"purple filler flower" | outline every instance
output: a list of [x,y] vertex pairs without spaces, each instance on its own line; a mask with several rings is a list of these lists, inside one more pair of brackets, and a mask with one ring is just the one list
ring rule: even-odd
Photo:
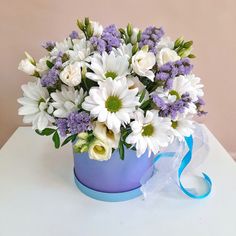
[[42,47],[49,51],[51,51],[55,46],[56,45],[54,41],[49,41],[42,43]]
[[112,48],[117,48],[119,47],[121,42],[120,33],[117,29],[115,25],[111,25],[107,27],[103,30],[103,32],[100,38],[95,36],[90,39],[91,44],[98,50],[101,55],[103,53],[101,52],[107,51],[108,53],[112,51]]
[[150,46],[149,47],[149,50],[155,54],[157,53],[156,48],[157,43],[159,42],[161,38],[164,34],[164,32],[162,28],[157,28],[152,26],[148,26],[143,32],[141,36],[141,41],[140,39],[139,47],[141,48],[146,45]]
[[73,30],[69,36],[71,39],[78,39],[79,37],[78,33],[77,32]]
[[63,53],[59,52],[57,58],[55,60],[54,65],[47,73],[42,76],[41,81],[41,85],[44,87],[51,87],[55,85],[58,80],[58,75],[59,77],[60,70],[62,67],[62,54]]
[[71,134],[75,134],[79,133],[84,132],[90,129],[91,125],[90,121],[90,117],[89,114],[83,111],[81,112],[71,112],[68,117],[67,121],[67,125],[69,130]]
[[178,113],[182,113],[186,110],[185,109],[189,107],[189,102],[190,104],[191,100],[189,93],[184,93],[181,97],[181,98],[172,103],[165,103],[162,98],[161,98],[157,95],[156,94],[152,95],[153,102],[156,104],[159,109],[159,115],[162,117],[166,117],[170,116],[172,118],[170,119],[175,119]]
[[67,119],[65,118],[60,118],[56,119],[56,125],[58,128],[59,132],[62,137],[65,137],[66,136],[68,127],[67,126]]
[[156,80],[163,81],[164,86],[162,86],[166,89],[170,89],[172,88],[173,78],[180,75],[186,75],[191,73],[193,66],[194,65],[190,64],[190,60],[188,58],[184,58],[174,62],[169,62],[165,64],[160,67],[156,74]]

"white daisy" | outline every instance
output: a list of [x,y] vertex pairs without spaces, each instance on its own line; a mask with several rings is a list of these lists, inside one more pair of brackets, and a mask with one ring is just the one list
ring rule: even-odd
[[89,56],[91,52],[91,45],[89,41],[88,42],[85,38],[83,39],[79,39],[81,40],[75,39],[73,41],[73,49],[68,51],[69,57],[70,57],[69,61],[72,62],[77,62],[89,61]]
[[132,144],[136,146],[137,154],[138,157],[145,153],[147,148],[150,156],[152,152],[156,155],[159,151],[161,147],[166,147],[171,139],[170,133],[171,129],[171,122],[169,118],[162,118],[158,116],[158,112],[153,110],[151,111],[147,111],[145,117],[143,111],[140,110],[135,113],[135,120],[129,124],[131,125],[132,133],[127,136],[126,141],[128,144]]
[[104,81],[109,77],[113,79],[119,79],[125,76],[129,73],[129,63],[126,56],[116,55],[113,51],[109,54],[108,54],[104,51],[102,55],[95,53],[91,59],[91,65],[87,66],[94,72],[87,72],[86,75],[89,79],[96,81]]
[[172,132],[174,136],[175,137],[176,137],[181,141],[183,140],[185,136],[189,137],[193,132],[195,127],[194,125],[194,121],[189,117],[187,118],[181,118],[175,121],[172,121]]
[[33,129],[37,129],[41,131],[47,127],[51,122],[54,122],[54,118],[50,115],[53,111],[52,107],[49,103],[49,94],[46,88],[42,87],[39,79],[37,82],[27,82],[29,83],[21,86],[21,87],[23,91],[23,96],[25,97],[20,97],[17,101],[23,106],[18,109],[18,114],[24,116],[23,121],[25,123],[32,123]]
[[171,93],[173,94],[176,93],[176,96],[180,96],[184,94],[185,93],[189,93],[190,96],[193,102],[197,101],[198,99],[198,97],[202,97],[204,95],[203,90],[202,91],[203,86],[200,82],[201,79],[193,74],[192,74],[184,76],[182,75],[181,75],[173,79],[173,85]]
[[56,44],[52,51],[51,50],[50,54],[54,59],[58,54],[59,52],[63,53],[67,53],[72,47],[72,42],[70,38],[65,39],[64,41],[60,42],[56,42]]
[[106,123],[107,127],[115,133],[119,133],[121,124],[126,124],[130,122],[130,118],[131,114],[135,111],[136,106],[139,105],[138,97],[136,96],[138,92],[138,88],[132,89],[128,89],[127,79],[123,78],[119,80],[112,80],[112,78],[108,78],[103,82],[99,82],[99,87],[95,87],[91,88],[89,92],[89,96],[87,96],[82,104],[83,109],[90,111],[90,113],[93,117],[97,117],[98,121]]
[[74,87],[70,87],[62,85],[61,90],[62,91],[57,90],[53,93],[51,93],[51,96],[54,101],[53,100],[52,105],[55,109],[54,113],[53,113],[55,117],[64,118],[68,116],[70,112],[78,110],[78,108],[82,102],[84,98],[85,94],[82,88],[79,91],[74,89]]
[[118,48],[113,48],[114,53],[117,55],[122,56],[126,56],[128,60],[132,57],[132,46],[133,48],[132,44],[128,43],[130,44],[120,44],[122,45]]

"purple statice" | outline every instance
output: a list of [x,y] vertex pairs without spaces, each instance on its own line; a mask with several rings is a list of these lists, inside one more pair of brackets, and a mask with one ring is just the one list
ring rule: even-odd
[[58,79],[59,73],[59,71],[54,67],[52,67],[46,74],[42,76],[41,81],[41,85],[44,87],[51,87],[55,85]]
[[162,36],[163,38],[164,32],[162,28],[157,28],[153,26],[149,26],[142,32],[141,39],[139,43],[139,47],[141,48],[146,45],[150,48],[148,49],[155,54],[157,53],[156,46],[160,40]]
[[173,82],[173,78],[180,75],[187,75],[191,73],[193,66],[188,58],[184,58],[174,62],[169,62],[161,66],[158,70],[155,77],[157,81],[162,81],[163,83],[163,87],[166,89],[170,90],[172,87]]
[[200,116],[205,115],[209,112],[206,112],[202,110],[202,106],[206,105],[205,104],[205,101],[200,97],[197,98],[199,99],[195,102],[193,103],[196,105],[197,109],[197,115]]
[[58,75],[59,77],[60,70],[62,67],[62,54],[63,53],[59,52],[57,57],[56,58],[53,66],[47,73],[42,76],[41,81],[41,85],[44,87],[51,87],[55,85],[58,80]]
[[67,119],[65,118],[59,118],[54,122],[56,122],[56,126],[58,127],[59,132],[62,137],[65,137],[67,133],[68,128],[67,125]]
[[93,36],[90,40],[91,44],[98,50],[100,54],[105,51],[109,53],[112,51],[112,48],[117,48],[120,46],[121,42],[121,38],[120,33],[117,29],[115,25],[110,25],[104,29],[102,34],[101,37]]
[[101,55],[106,49],[106,42],[102,39],[95,36],[91,38],[90,41],[91,43]]
[[157,106],[158,107],[162,109],[165,109],[166,108],[166,104],[162,98],[156,94],[152,94],[151,96],[153,101]]
[[68,129],[71,134],[75,134],[79,133],[84,132],[90,129],[91,125],[90,118],[89,114],[83,111],[81,112],[77,112],[75,111],[70,113],[67,119],[67,123]]
[[78,39],[79,37],[79,36],[77,32],[78,31],[74,31],[74,29],[69,36],[71,39]]
[[190,59],[188,58],[184,58],[182,59],[181,59],[175,62],[174,65],[178,70],[178,75],[186,75],[190,74],[193,68],[193,66],[190,62]]
[[184,113],[185,109],[189,107],[189,103],[192,101],[190,97],[189,93],[184,93],[181,97],[181,98],[171,103],[165,103],[164,100],[157,95],[155,94],[152,95],[152,99],[159,109],[159,115],[162,117],[167,117],[169,116],[174,120],[178,114],[179,113]]
[[53,41],[48,41],[43,43],[42,42],[42,47],[49,51],[52,51],[53,49],[56,45],[57,44]]

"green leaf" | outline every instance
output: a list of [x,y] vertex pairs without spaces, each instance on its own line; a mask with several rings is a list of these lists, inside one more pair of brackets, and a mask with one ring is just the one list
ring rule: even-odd
[[52,139],[54,143],[55,148],[57,148],[57,150],[60,146],[60,139],[59,135],[57,131],[55,131],[53,135]]
[[38,134],[44,136],[49,136],[55,132],[57,130],[50,128],[45,128],[44,130],[40,131],[38,129],[34,131]]
[[75,134],[76,135],[72,135],[66,138],[61,145],[61,147],[65,145],[71,141],[72,142],[76,139],[77,135]]
[[145,96],[146,90],[144,89],[141,94],[139,101],[140,102],[142,102]]
[[49,69],[51,69],[54,65],[51,61],[47,60],[46,63]]
[[120,141],[119,144],[119,149],[120,159],[123,160],[124,160],[124,146],[122,141]]
[[141,104],[140,108],[142,109],[145,109],[149,104],[150,106],[151,100],[150,99],[145,101]]

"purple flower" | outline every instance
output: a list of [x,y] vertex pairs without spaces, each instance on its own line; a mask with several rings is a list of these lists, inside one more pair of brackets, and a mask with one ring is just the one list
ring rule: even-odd
[[59,73],[59,71],[54,67],[52,67],[46,74],[42,76],[41,81],[41,85],[44,87],[51,87],[55,85],[58,79]]
[[121,42],[120,33],[117,29],[115,25],[111,25],[107,27],[103,30],[103,32],[100,38],[95,36],[90,39],[91,44],[98,50],[101,55],[103,53],[101,52],[107,51],[108,53],[112,51],[112,48],[117,48],[119,47]]
[[72,31],[70,35],[68,36],[72,39],[78,39],[79,37],[78,33],[76,31]]
[[92,45],[93,45],[100,54],[106,50],[106,42],[102,39],[95,36],[93,37],[91,37],[90,41]]
[[53,87],[56,83],[58,81],[58,77],[60,72],[60,70],[62,67],[62,54],[63,53],[59,52],[57,57],[56,58],[53,66],[47,73],[42,76],[41,81],[41,85],[44,87]]
[[159,109],[159,115],[162,117],[167,117],[169,116],[174,120],[178,114],[179,113],[184,113],[185,109],[189,107],[189,103],[192,101],[190,97],[189,93],[185,93],[180,97],[182,98],[178,99],[174,102],[170,103],[166,103],[157,95],[152,95],[153,102],[156,104]]
[[184,58],[174,62],[169,62],[161,66],[158,70],[156,74],[156,80],[163,81],[163,87],[166,89],[170,89],[172,88],[173,78],[180,75],[186,75],[190,73],[191,73],[193,66],[194,65],[190,64],[190,60],[188,58]]
[[194,65],[190,64],[190,59],[188,58],[184,58],[182,59],[181,59],[175,62],[174,65],[178,70],[178,75],[186,75],[190,74],[191,70],[192,72],[193,66]]
[[58,128],[59,132],[62,137],[65,137],[66,136],[68,127],[67,126],[67,119],[65,118],[60,118],[56,119],[56,125]]
[[157,53],[156,48],[157,43],[159,42],[161,38],[164,34],[164,32],[162,28],[157,28],[152,26],[148,26],[143,32],[141,36],[141,39],[139,43],[139,47],[141,48],[146,45],[147,45],[149,46],[149,50],[155,54]]
[[59,132],[62,137],[64,137],[68,134],[67,133],[73,134],[71,135],[76,134],[90,130],[91,126],[91,120],[89,114],[83,111],[81,112],[74,111],[69,114],[67,118],[60,118],[56,119],[56,125],[58,128]]
[[68,129],[71,134],[75,134],[79,133],[84,132],[90,129],[91,125],[90,118],[89,114],[83,111],[81,112],[71,112],[68,117],[67,119],[67,123]]
[[207,115],[205,114],[209,113],[202,110],[202,106],[206,105],[205,104],[205,101],[200,97],[197,98],[199,99],[195,102],[193,103],[196,105],[197,109],[197,115],[200,116]]
[[54,41],[48,41],[43,43],[42,42],[42,47],[49,51],[53,51],[52,50],[55,46],[56,45]]

